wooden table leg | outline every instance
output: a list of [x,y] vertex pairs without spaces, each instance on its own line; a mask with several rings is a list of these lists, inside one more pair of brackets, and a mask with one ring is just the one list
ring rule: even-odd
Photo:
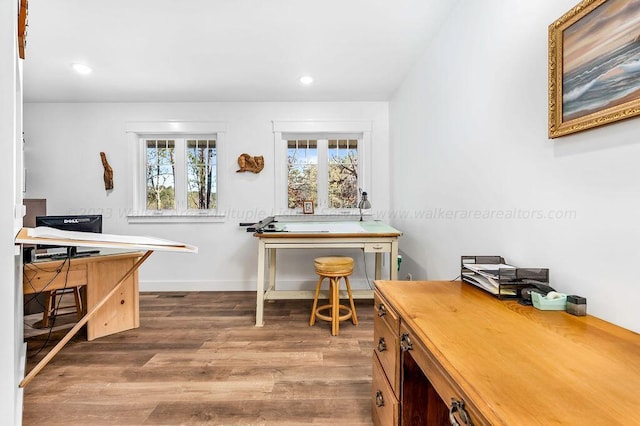
[[256,303],[256,327],[263,327],[263,320],[264,298],[265,294],[264,290],[265,274],[265,259],[266,251],[265,244],[260,238],[259,245],[257,276]]

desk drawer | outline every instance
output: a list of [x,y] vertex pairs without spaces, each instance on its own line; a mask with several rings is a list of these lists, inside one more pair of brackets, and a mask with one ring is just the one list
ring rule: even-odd
[[401,325],[400,340],[401,351],[404,352],[408,346],[412,357],[420,368],[428,380],[435,389],[446,406],[451,407],[452,400],[464,402],[464,408],[473,425],[481,425],[490,424],[487,420],[483,418],[478,409],[470,403],[468,396],[464,393],[438,361],[436,357],[429,351],[422,344],[417,338],[413,337],[412,331],[404,324]]
[[399,369],[400,356],[398,331],[394,332],[383,318],[376,315],[374,318],[374,351],[385,373],[395,395],[399,395]]
[[377,320],[380,320],[387,324],[387,325],[396,336],[400,335],[399,334],[399,316],[396,311],[392,308],[390,304],[386,302],[382,296],[377,292],[375,292],[374,297],[374,306],[375,314],[374,318]]
[[373,359],[371,400],[372,408],[372,417],[375,426],[397,426],[399,422],[399,403],[386,378],[385,373],[375,353],[374,352]]
[[87,265],[74,265],[67,271],[66,267],[62,266],[60,272],[56,270],[32,269],[25,268],[23,272],[23,290],[24,294],[30,294],[57,289],[87,285]]
[[384,253],[391,252],[391,243],[365,243],[364,246],[364,251],[368,253]]

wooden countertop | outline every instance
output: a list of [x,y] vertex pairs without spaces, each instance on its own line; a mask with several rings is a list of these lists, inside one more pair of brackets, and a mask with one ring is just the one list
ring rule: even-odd
[[436,357],[444,368],[492,424],[558,424],[587,425],[640,424],[640,335],[589,315],[580,317],[561,311],[542,311],[510,301],[499,300],[467,284],[447,281],[375,281],[376,287],[387,301],[396,309],[404,322]]

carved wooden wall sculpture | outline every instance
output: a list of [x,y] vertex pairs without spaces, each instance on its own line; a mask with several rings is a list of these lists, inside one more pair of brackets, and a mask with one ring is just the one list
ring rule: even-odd
[[113,171],[106,158],[106,154],[104,152],[100,152],[100,155],[104,169],[104,173],[103,177],[104,177],[105,190],[109,190],[113,189],[114,185],[113,184]]
[[258,173],[263,170],[264,166],[264,156],[252,156],[248,154],[244,153],[238,157],[238,164],[240,168],[235,172],[249,172]]

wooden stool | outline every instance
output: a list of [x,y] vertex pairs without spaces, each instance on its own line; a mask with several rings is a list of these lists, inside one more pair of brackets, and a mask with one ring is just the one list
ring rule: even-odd
[[[319,277],[317,285],[309,325],[314,326],[316,317],[326,321],[330,321],[332,325],[331,335],[338,335],[340,321],[351,318],[354,325],[358,324],[356,312],[348,277],[353,273],[354,261],[351,257],[335,256],[329,257],[319,257],[314,260],[315,269]],[[322,283],[325,278],[329,278],[329,304],[318,307],[318,298]],[[344,279],[350,304],[350,307],[340,304],[340,298],[339,291],[340,279]],[[320,312],[326,310],[330,310],[330,315],[325,315]],[[347,312],[340,316],[340,310]]]
[[[46,297],[43,315],[42,327],[48,328],[51,316],[61,315],[57,312],[62,309],[66,309],[75,307],[75,312],[79,321],[83,316],[83,312],[80,294],[80,287],[70,287],[68,288],[57,289],[48,292]],[[75,301],[75,305],[59,306],[60,302],[58,300],[66,294],[70,294],[73,293]],[[67,313],[74,313],[72,310]]]

